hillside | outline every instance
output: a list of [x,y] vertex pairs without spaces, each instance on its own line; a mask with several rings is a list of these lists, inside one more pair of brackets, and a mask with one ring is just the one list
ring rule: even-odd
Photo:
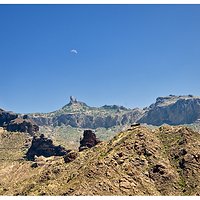
[[200,195],[200,138],[200,134],[188,128],[179,126],[165,126],[155,129],[151,129],[141,126],[130,128],[123,132],[118,133],[114,138],[107,142],[103,142],[90,149],[78,153],[78,157],[73,161],[69,163],[64,163],[63,157],[51,157],[39,163],[38,167],[33,167],[33,162],[24,160],[12,162],[7,161],[7,164],[2,163],[0,167],[0,194],[3,195]]

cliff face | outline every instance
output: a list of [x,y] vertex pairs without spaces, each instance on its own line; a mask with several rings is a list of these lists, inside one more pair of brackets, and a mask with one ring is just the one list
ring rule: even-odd
[[91,107],[84,103],[76,100],[71,97],[69,103],[59,110],[50,113],[44,114],[30,114],[29,117],[33,119],[39,126],[47,126],[51,125],[53,126],[70,125],[71,127],[75,127],[95,129],[101,127],[108,128],[119,125],[123,125],[133,123],[141,117],[143,113],[143,109],[128,109],[122,106],[115,105],[111,106],[106,105],[101,107]]
[[160,97],[156,99],[156,103],[152,104],[147,110],[143,117],[142,118],[138,120],[138,122],[143,123],[145,123],[155,125],[161,125],[165,123],[168,124],[172,125],[189,124],[194,122],[200,118],[200,98],[198,97],[193,97],[192,95],[184,96],[174,96],[172,95],[168,97]]
[[29,117],[26,115],[19,117],[18,114],[16,114],[12,112],[5,111],[1,109],[0,110],[0,127],[4,127],[4,129],[5,129],[12,132],[18,132],[16,131],[23,132],[27,132],[32,135],[33,135],[40,130],[37,124],[31,119],[26,119]]
[[5,111],[2,109],[0,109],[0,126],[3,127],[1,126],[6,126],[10,121],[15,119],[19,116],[18,115],[12,112]]
[[[102,142],[89,149],[71,154],[69,158],[64,157],[50,157],[44,164],[33,169],[33,165],[31,161],[15,162],[10,165],[6,165],[0,166],[0,195],[146,195],[200,195],[200,134],[185,127],[177,127],[166,126],[155,129],[151,129],[141,126],[136,126],[118,134],[111,140],[107,142]],[[12,179],[9,179],[8,170],[12,175]]]
[[[77,100],[73,97],[70,98],[70,102],[66,105],[60,109],[56,111],[48,113],[42,113],[32,114],[26,115],[27,117],[21,125],[22,127],[25,122],[29,120],[36,127],[36,125],[41,126],[51,127],[53,129],[57,127],[68,126],[75,128],[90,129],[120,127],[137,122],[141,123],[145,123],[153,125],[158,125],[167,124],[172,125],[191,124],[200,120],[200,97],[195,97],[191,95],[183,96],[179,96],[171,95],[167,97],[158,97],[155,103],[144,109],[134,108],[136,109],[128,109],[122,106],[113,105],[109,106],[107,105],[100,107],[91,107],[84,103]],[[10,131],[20,131],[25,128],[15,128],[19,127],[18,123],[14,123],[13,119],[22,119],[23,115],[19,116],[13,113],[4,111],[0,109],[0,126],[8,127]],[[10,126],[7,125],[10,123]]]
[[144,109],[134,108],[136,109],[128,109],[122,106],[115,106],[117,105],[109,106],[106,105],[98,108],[96,107],[90,107],[85,104],[76,100],[71,99],[69,104],[58,110],[54,112],[45,114],[31,114],[30,116],[37,124],[41,126],[45,125],[49,126],[50,125],[56,126],[65,125],[70,125],[71,127],[75,127],[95,129],[100,127],[109,128],[115,126],[129,124],[136,122],[145,123],[153,125],[160,125],[165,124],[173,125],[188,124],[193,123],[200,118],[200,97],[195,97],[191,95],[183,96],[179,96],[171,95],[167,97],[158,97],[155,103]]

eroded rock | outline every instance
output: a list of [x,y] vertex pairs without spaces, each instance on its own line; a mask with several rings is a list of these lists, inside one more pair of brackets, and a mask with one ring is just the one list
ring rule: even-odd
[[34,133],[39,131],[39,126],[36,125],[33,120],[29,119],[17,118],[11,121],[10,122],[7,126],[7,130],[10,131],[16,132],[16,131],[29,133],[30,135],[34,135]]
[[65,148],[59,145],[60,146],[56,146],[54,145],[52,140],[44,137],[43,133],[39,138],[35,137],[33,137],[32,144],[28,151],[26,155],[26,158],[29,160],[34,160],[35,158],[35,156],[42,156],[46,157],[55,156],[62,156],[66,155],[69,151],[65,149]]
[[69,153],[64,156],[64,160],[66,164],[67,163],[71,162],[77,158],[78,154],[78,153],[74,151],[70,151]]
[[79,152],[80,151],[81,151],[87,148],[90,148],[94,146],[100,142],[98,138],[97,140],[95,133],[91,130],[85,130],[83,134],[83,138],[80,142]]
[[5,126],[6,127],[8,123],[12,120],[16,119],[18,116],[18,115],[12,112],[5,111],[2,109],[0,109],[0,125],[1,127]]

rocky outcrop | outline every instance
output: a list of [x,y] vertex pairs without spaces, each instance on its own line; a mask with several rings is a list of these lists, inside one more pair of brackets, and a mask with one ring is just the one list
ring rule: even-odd
[[60,146],[56,146],[54,145],[52,140],[44,137],[44,135],[41,135],[39,138],[35,137],[33,137],[32,144],[30,148],[29,148],[27,153],[26,154],[26,158],[29,160],[34,160],[35,158],[35,156],[42,156],[46,157],[55,156],[62,156],[66,155],[69,151],[67,150],[63,147],[59,145]]
[[7,131],[16,132],[26,132],[32,135],[36,132],[39,131],[39,127],[32,119],[28,119],[28,115],[24,115],[18,116],[19,115],[12,112],[5,111],[1,109],[0,110],[0,127],[4,127]]
[[80,142],[79,152],[80,151],[81,151],[85,149],[90,148],[94,146],[100,142],[98,138],[97,140],[95,133],[91,130],[85,130],[83,134],[83,138]]
[[76,98],[74,96],[70,96],[70,104],[77,103],[78,102]]
[[161,125],[166,123],[167,124],[172,125],[189,124],[194,122],[200,118],[200,97],[195,97],[191,95],[185,96],[179,96],[171,95],[167,97],[160,97],[156,99],[156,103],[151,105],[147,110],[146,112],[142,118],[138,120],[138,122],[143,123],[145,123],[153,125]]
[[9,122],[9,124],[7,126],[7,130],[13,132],[17,132],[15,131],[21,132],[25,132],[30,134],[31,135],[35,135],[33,134],[39,131],[39,126],[37,126],[35,122],[31,119],[30,119],[17,118]]
[[6,127],[8,123],[12,120],[16,119],[18,116],[18,115],[12,112],[5,111],[2,109],[0,109],[0,126],[3,127],[3,126]]
[[[141,125],[132,127],[115,135],[110,141],[100,143],[96,147],[86,151],[66,154],[64,163],[63,157],[52,157],[48,158],[40,157],[36,158],[35,163],[31,162],[13,162],[12,165],[4,163],[0,170],[1,177],[0,182],[1,187],[0,191],[0,195],[30,195],[73,196],[145,196],[200,196],[200,134],[188,128],[179,126],[165,126],[158,128],[148,128]],[[12,178],[12,183],[8,177],[8,169],[10,174],[16,174]]]

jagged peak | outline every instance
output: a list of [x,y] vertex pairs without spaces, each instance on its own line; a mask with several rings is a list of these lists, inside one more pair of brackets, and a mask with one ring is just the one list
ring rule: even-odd
[[77,98],[73,96],[70,96],[70,102],[64,106],[63,107],[62,109],[68,107],[75,107],[73,106],[78,107],[76,106],[80,107],[81,106],[90,107],[88,106],[87,105],[87,104],[83,102],[77,100]]
[[78,102],[76,98],[77,97],[71,96],[70,97],[70,102],[71,104],[76,103]]

